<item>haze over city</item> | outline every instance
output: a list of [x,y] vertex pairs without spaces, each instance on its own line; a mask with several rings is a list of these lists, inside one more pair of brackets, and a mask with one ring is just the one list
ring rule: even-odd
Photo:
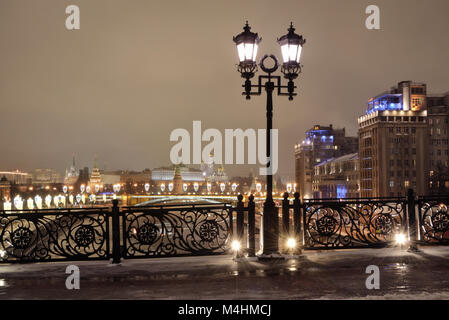
[[[373,314],[372,303],[354,313],[350,300],[408,300],[449,299],[448,263],[449,259],[449,0],[188,0],[0,0],[0,300],[78,299],[133,300],[131,309],[116,303],[89,309],[66,306],[61,314],[53,312],[56,300],[45,314],[58,316],[79,312],[81,317],[108,318],[107,312],[151,315],[161,311],[165,319],[278,319],[301,318],[307,300],[345,300],[345,306],[312,306],[319,316],[332,319],[338,313],[349,319]],[[424,308],[422,302],[392,308],[391,318],[411,318],[406,312],[415,313],[413,307],[439,314],[434,305]],[[34,319],[41,309],[8,305],[1,310]],[[144,300],[141,313],[135,300]],[[443,316],[448,308],[441,304]]]
[[[307,41],[302,59],[304,68],[298,82],[298,96],[291,102],[282,96],[274,98],[274,127],[279,127],[279,174],[292,176],[294,171],[293,146],[304,138],[304,132],[315,124],[345,127],[349,135],[357,135],[357,117],[364,113],[369,98],[402,80],[415,80],[427,83],[429,92],[438,93],[448,91],[449,45],[447,41],[449,3],[445,0],[419,1],[375,1],[381,10],[381,30],[366,30],[365,25],[367,1],[345,1],[344,7],[338,1],[284,1],[282,6],[272,1],[228,1],[224,2],[188,1],[75,1],[81,10],[81,29],[74,31],[66,31],[64,9],[71,1],[19,1],[5,0],[0,5],[0,72],[9,76],[0,78],[0,126],[2,130],[0,167],[6,169],[54,168],[62,172],[71,162],[72,153],[76,154],[78,167],[91,166],[97,153],[100,168],[141,170],[169,164],[170,132],[178,127],[192,131],[192,120],[201,120],[204,128],[265,128],[265,99],[256,96],[247,102],[241,94],[242,80],[236,70],[238,59],[231,37],[241,31],[246,19],[262,38],[260,53],[281,54],[275,39],[285,33],[291,20]],[[225,167],[229,174],[248,175],[248,167],[234,165]]]

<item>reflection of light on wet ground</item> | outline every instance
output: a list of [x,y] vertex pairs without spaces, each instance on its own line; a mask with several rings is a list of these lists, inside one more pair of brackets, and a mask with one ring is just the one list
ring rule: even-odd
[[0,279],[0,287],[7,287],[8,285],[5,279]]
[[407,265],[404,263],[396,263],[396,268],[400,270],[405,270],[407,269]]
[[395,270],[406,271],[408,266],[407,265],[406,263],[392,263],[394,264],[389,264],[384,267],[384,269],[389,270]]
[[262,269],[256,271],[256,275],[261,276],[265,276],[264,270]]

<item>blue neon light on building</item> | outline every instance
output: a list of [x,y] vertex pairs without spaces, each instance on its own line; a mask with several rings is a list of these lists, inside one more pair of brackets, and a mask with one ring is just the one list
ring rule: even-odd
[[391,111],[398,110],[403,110],[402,101],[402,94],[385,94],[383,95],[375,98],[371,100],[368,104],[367,114],[377,111],[383,111],[387,110]]
[[337,187],[337,198],[346,198],[347,196],[347,186],[345,185],[338,184]]

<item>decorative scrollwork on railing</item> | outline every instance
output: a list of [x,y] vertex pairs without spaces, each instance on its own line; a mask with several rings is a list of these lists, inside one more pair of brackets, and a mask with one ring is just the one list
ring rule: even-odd
[[419,214],[420,224],[421,240],[430,243],[441,243],[449,244],[449,226],[448,199],[440,201],[431,200],[429,201],[424,200],[419,202]]
[[304,205],[304,226],[305,246],[308,248],[320,247],[335,248],[354,247],[372,245],[383,243],[393,240],[394,234],[403,230],[405,226],[405,205],[402,201],[392,202],[373,201],[355,202],[346,201],[348,202],[306,202]]
[[3,262],[31,262],[61,260],[104,259],[108,259],[109,251],[109,231],[107,213],[100,211],[92,211],[88,212],[41,212],[0,214],[0,250],[4,251]]
[[213,207],[186,206],[182,207],[166,209],[142,208],[134,208],[124,211],[123,220],[125,250],[124,257],[138,257],[169,256],[191,254],[195,255],[221,253],[226,251],[230,236],[230,229],[228,223],[232,208],[227,206]]

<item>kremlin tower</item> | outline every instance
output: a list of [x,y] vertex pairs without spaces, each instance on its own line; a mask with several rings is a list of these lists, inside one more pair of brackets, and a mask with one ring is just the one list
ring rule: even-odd
[[175,172],[173,180],[174,187],[173,192],[175,194],[181,194],[183,191],[183,182],[181,174],[180,166],[176,164],[175,168]]
[[89,184],[90,185],[92,190],[95,190],[95,186],[97,186],[97,184],[100,188],[102,184],[102,180],[101,176],[100,171],[97,165],[97,159],[95,155],[94,167],[91,174]]

